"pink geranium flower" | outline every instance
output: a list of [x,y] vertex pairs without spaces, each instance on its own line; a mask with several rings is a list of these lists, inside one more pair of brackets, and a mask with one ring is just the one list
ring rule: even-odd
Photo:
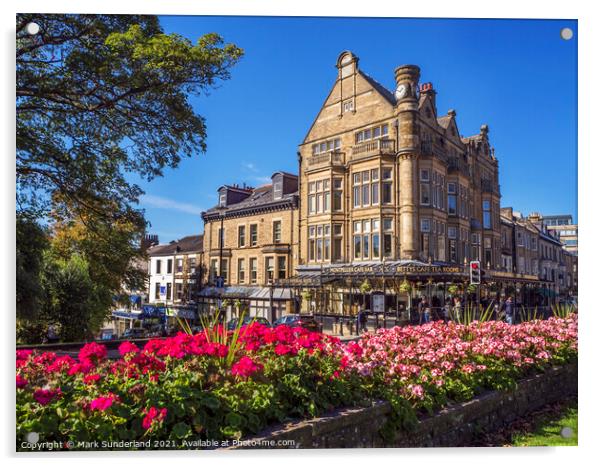
[[231,373],[236,376],[240,376],[245,378],[260,370],[262,366],[255,363],[252,359],[247,356],[243,356],[240,360],[233,364],[231,369]]
[[118,349],[120,354],[122,357],[133,353],[137,353],[141,350],[136,345],[128,341],[124,341],[126,342],[121,343]]
[[42,405],[48,405],[52,400],[61,395],[60,387],[56,389],[38,389],[34,392],[33,396],[36,401]]
[[107,357],[107,350],[105,346],[94,342],[85,345],[80,349],[79,356],[80,363],[87,364],[95,365]]
[[145,430],[148,430],[160,424],[165,418],[167,414],[167,409],[165,408],[159,409],[155,407],[152,407],[144,411],[145,415],[142,422],[142,425]]
[[28,383],[26,379],[19,374],[17,374],[16,377],[16,387],[19,388],[24,388]]
[[118,396],[112,393],[107,394],[109,395],[98,397],[91,402],[89,406],[90,410],[95,411],[105,411],[112,406],[114,401],[118,400]]

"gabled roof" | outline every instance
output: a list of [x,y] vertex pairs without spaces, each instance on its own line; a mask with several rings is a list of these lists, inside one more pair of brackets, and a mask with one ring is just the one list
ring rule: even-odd
[[190,235],[169,243],[169,244],[158,245],[148,249],[148,256],[159,256],[179,254],[187,253],[200,252],[203,250],[203,235]]
[[381,84],[373,78],[360,69],[358,67],[358,73],[366,79],[370,85],[372,85],[379,94],[381,94],[391,105],[396,106],[396,100],[394,94]]
[[450,123],[452,119],[451,115],[445,115],[445,116],[437,118],[437,121],[440,126],[446,129],[448,128]]

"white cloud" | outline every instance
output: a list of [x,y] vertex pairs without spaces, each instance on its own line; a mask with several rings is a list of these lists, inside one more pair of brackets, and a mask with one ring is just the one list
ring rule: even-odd
[[248,162],[243,162],[242,164],[243,168],[244,168],[255,173],[259,171],[255,164]]
[[141,197],[140,202],[142,206],[144,206],[162,209],[176,210],[182,212],[199,216],[203,208],[191,204],[179,202],[168,198],[147,194],[146,194]]

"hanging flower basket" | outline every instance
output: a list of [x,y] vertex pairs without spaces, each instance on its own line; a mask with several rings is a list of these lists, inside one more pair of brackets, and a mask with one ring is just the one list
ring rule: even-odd
[[458,285],[453,284],[448,287],[448,293],[452,295],[457,295],[459,291],[459,289]]
[[370,292],[372,289],[372,288],[368,280],[367,279],[360,285],[359,289],[362,294],[366,294]]
[[412,287],[410,283],[407,279],[404,279],[402,283],[401,283],[399,287],[399,291],[401,294],[408,293],[411,291]]

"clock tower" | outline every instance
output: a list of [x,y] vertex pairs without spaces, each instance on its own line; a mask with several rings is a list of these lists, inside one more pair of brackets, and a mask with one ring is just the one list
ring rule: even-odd
[[396,100],[396,113],[399,129],[397,157],[398,157],[399,203],[399,213],[401,238],[400,239],[400,256],[404,259],[418,259],[420,247],[419,243],[418,194],[418,168],[419,132],[417,123],[418,101],[418,83],[420,75],[420,67],[413,65],[402,65],[395,70],[396,86],[395,96]]

